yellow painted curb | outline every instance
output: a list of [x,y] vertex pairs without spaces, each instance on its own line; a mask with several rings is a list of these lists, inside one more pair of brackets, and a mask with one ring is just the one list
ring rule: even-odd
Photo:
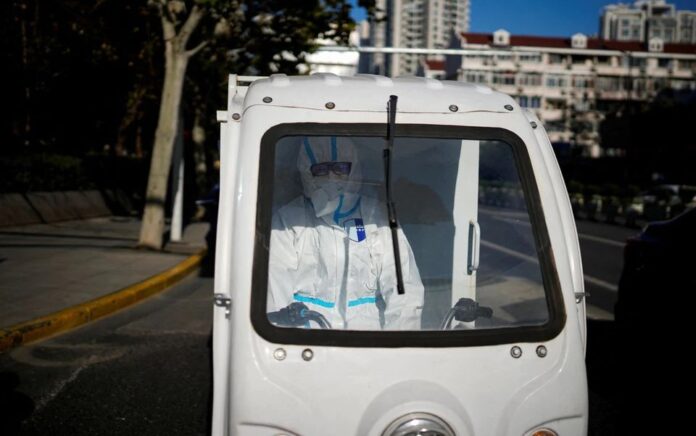
[[138,283],[90,301],[32,320],[9,327],[0,329],[0,353],[15,347],[42,339],[69,330],[86,323],[95,320],[132,305],[146,298],[166,289],[182,279],[199,266],[207,250],[204,249],[181,262],[172,268]]

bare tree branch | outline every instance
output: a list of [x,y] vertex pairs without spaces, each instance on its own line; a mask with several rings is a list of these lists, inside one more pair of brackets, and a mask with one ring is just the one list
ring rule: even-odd
[[162,23],[163,37],[165,43],[173,40],[176,36],[176,31],[174,23],[167,18],[161,9],[160,15]]
[[174,28],[176,28],[176,24],[178,24],[177,18],[173,15],[171,10],[167,5],[167,0],[148,0],[148,5],[153,6],[157,9],[159,14],[161,18],[166,19],[173,24]]
[[186,51],[185,54],[189,58],[193,56],[202,49],[208,44],[208,41],[204,41],[200,43],[195,47],[191,49]]
[[180,39],[181,47],[185,48],[189,38],[200,22],[204,16],[206,12],[205,10],[200,8],[198,5],[194,5],[188,17],[183,25],[180,30],[178,37]]

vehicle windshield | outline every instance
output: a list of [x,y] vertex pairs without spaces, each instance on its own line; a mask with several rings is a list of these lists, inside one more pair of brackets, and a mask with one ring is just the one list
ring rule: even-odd
[[[259,180],[269,192],[270,231],[261,247],[267,251],[267,281],[264,285],[266,317],[271,326],[286,329],[325,329],[355,331],[459,331],[540,326],[550,322],[550,305],[542,272],[538,234],[541,211],[531,214],[531,188],[522,182],[519,150],[501,140],[472,140],[459,138],[395,137],[391,166],[392,199],[399,228],[393,233],[388,220],[383,136],[289,135],[275,141],[271,169]],[[398,293],[394,240],[398,245],[404,294]]]

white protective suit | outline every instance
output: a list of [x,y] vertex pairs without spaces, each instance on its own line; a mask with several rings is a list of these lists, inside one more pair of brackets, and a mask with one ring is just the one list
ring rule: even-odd
[[[388,224],[386,206],[375,199],[360,194],[361,172],[358,156],[350,138],[344,137],[303,137],[297,162],[302,181],[304,194],[279,209],[273,216],[270,247],[268,312],[277,311],[294,302],[304,302],[310,309],[322,313],[335,329],[366,330],[420,330],[424,290],[411,248],[402,230],[398,230],[400,253],[405,294],[398,296],[391,233]],[[352,168],[349,176],[338,176],[330,172],[327,176],[312,176],[310,170],[311,164],[323,162],[352,162]],[[381,320],[378,304],[380,297],[383,301],[384,312]]]

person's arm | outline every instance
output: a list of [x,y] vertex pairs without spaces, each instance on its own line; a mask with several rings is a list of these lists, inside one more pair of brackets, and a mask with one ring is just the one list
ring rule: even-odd
[[292,301],[295,272],[296,272],[298,263],[298,254],[295,248],[295,233],[293,228],[286,223],[284,218],[279,212],[273,215],[269,251],[268,291],[267,304],[267,312],[277,311],[289,305]]
[[421,317],[424,301],[424,289],[411,247],[401,228],[398,229],[398,236],[404,286],[405,293],[401,295],[397,294],[396,283],[396,276],[393,251],[390,230],[386,228],[382,233],[383,237],[382,246],[385,251],[380,277],[380,289],[386,306],[384,313],[384,330],[421,330]]

